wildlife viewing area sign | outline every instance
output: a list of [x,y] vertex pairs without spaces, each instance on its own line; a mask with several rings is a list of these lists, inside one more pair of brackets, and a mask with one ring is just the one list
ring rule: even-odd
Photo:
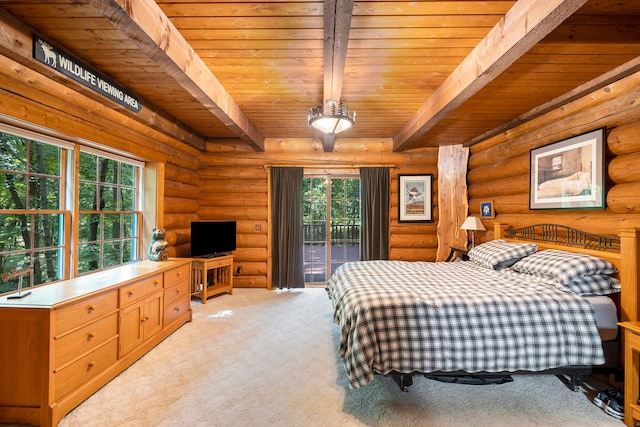
[[33,57],[40,62],[71,78],[77,82],[114,101],[120,105],[136,113],[141,110],[141,105],[136,96],[132,94],[109,78],[85,65],[82,61],[60,51],[44,40],[40,37],[34,36],[33,41]]

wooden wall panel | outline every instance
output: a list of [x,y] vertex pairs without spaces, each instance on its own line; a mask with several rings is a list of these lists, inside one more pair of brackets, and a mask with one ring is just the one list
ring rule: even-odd
[[[157,214],[163,218],[159,221],[167,230],[168,250],[170,257],[187,257],[190,253],[190,232],[185,232],[191,221],[198,219],[196,214],[199,204],[198,151],[189,145],[157,130],[132,120],[125,115],[26,67],[0,54],[0,114],[50,130],[65,139],[80,143],[91,142],[147,162],[160,162],[165,164],[164,197],[160,204],[164,206],[164,211]],[[146,252],[146,242],[141,249]]]
[[[640,89],[640,73],[636,73],[511,130],[470,147],[469,171],[467,176],[469,189],[469,208],[471,214],[479,215],[480,202],[489,198],[493,200],[497,222],[520,226],[542,223],[559,223],[595,233],[616,234],[619,229],[640,226]],[[606,171],[606,208],[602,210],[529,210],[529,150],[604,126],[607,128]],[[488,232],[475,234],[480,241],[487,241],[493,237],[493,220],[483,220]]]
[[[342,140],[338,137],[332,153],[324,153],[320,140],[291,139],[266,140],[264,153],[258,153],[235,141],[215,141],[207,144],[207,153],[200,157],[199,208],[196,215],[202,220],[214,220],[233,219],[237,221],[237,249],[234,253],[235,268],[242,267],[242,273],[235,276],[234,287],[268,287],[269,268],[268,187],[268,166],[294,166],[305,167],[306,172],[356,172],[359,166],[391,166],[391,227],[390,258],[412,260],[435,260],[437,244],[435,224],[397,224],[397,174],[421,174],[432,173],[437,178],[437,148],[405,153],[391,153],[392,141],[368,140]],[[434,212],[437,219],[436,192],[438,186],[434,186]]]
[[[437,225],[439,217],[438,202],[438,173],[437,156],[430,158],[434,163],[414,164],[404,164],[392,172],[391,177],[390,245],[389,258],[408,261],[436,261],[438,243],[437,234]],[[399,223],[399,197],[398,176],[406,174],[433,174],[433,193],[431,198],[433,210],[433,222],[427,223]]]

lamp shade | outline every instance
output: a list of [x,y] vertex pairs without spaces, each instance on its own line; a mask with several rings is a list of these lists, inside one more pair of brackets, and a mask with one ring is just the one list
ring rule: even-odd
[[308,125],[326,134],[337,134],[352,127],[355,121],[355,112],[350,116],[348,106],[341,101],[327,100],[324,105],[309,109],[308,116]]
[[333,115],[329,116],[325,115],[310,119],[309,124],[313,127],[319,130],[324,133],[337,134],[349,128],[353,125],[353,121],[350,117],[346,116]]
[[467,230],[482,231],[486,231],[486,229],[481,221],[478,217],[470,216],[468,216],[464,222],[460,227],[460,229]]

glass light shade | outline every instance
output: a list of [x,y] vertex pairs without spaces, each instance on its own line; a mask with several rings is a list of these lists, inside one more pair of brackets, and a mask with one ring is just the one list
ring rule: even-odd
[[345,130],[350,128],[353,124],[353,120],[347,116],[336,116],[332,115],[326,116],[323,115],[309,120],[309,125],[316,129],[317,129],[324,133],[332,134],[337,134]]
[[350,118],[348,106],[340,101],[328,100],[325,105],[309,109],[308,118],[308,125],[326,134],[337,134],[352,127],[355,121],[355,113]]

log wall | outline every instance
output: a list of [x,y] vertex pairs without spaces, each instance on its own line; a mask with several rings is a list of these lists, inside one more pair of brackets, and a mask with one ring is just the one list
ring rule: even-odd
[[433,200],[435,222],[426,224],[398,223],[398,174],[433,174],[437,181],[437,148],[405,153],[391,153],[392,141],[366,140],[348,140],[338,138],[332,153],[324,153],[321,140],[265,140],[265,152],[257,153],[243,143],[235,141],[220,141],[207,143],[207,153],[201,156],[199,175],[200,206],[197,213],[200,220],[236,220],[238,234],[234,262],[236,267],[242,267],[243,273],[234,277],[234,287],[269,287],[268,238],[268,166],[296,166],[305,168],[305,172],[356,173],[359,166],[391,166],[391,215],[390,258],[408,260],[435,260],[437,248],[436,226],[437,220],[437,185],[434,185]]
[[[0,115],[43,127],[77,142],[91,141],[146,161],[164,163],[164,168],[158,225],[166,227],[170,256],[188,256],[190,238],[189,223],[196,220],[238,219],[238,249],[235,260],[244,272],[234,281],[238,287],[268,287],[268,210],[267,165],[290,165],[331,172],[357,171],[358,166],[392,166],[390,244],[390,259],[435,261],[438,251],[438,148],[393,154],[391,140],[379,140],[338,138],[332,153],[324,153],[321,140],[266,140],[264,152],[256,152],[240,140],[207,142],[205,154],[168,130],[164,132],[135,121],[116,109],[107,106],[6,56],[0,55]],[[493,200],[497,221],[518,226],[544,222],[555,222],[598,233],[615,233],[619,228],[640,227],[640,91],[640,73],[636,73],[510,130],[470,147],[467,181],[470,214],[479,215],[479,202]],[[604,126],[607,128],[606,179],[607,183],[606,210],[529,210],[529,153],[532,149]],[[398,224],[398,174],[434,174],[434,222],[427,224]],[[479,241],[491,240],[493,220],[484,220],[487,233],[476,233]]]
[[[636,73],[555,110],[483,142],[470,147],[469,171],[467,176],[469,196],[469,207],[471,214],[479,215],[480,201],[493,200],[497,221],[519,227],[539,223],[556,223],[570,226],[594,233],[614,234],[621,228],[640,227],[640,89],[640,73]],[[529,210],[529,150],[602,127],[607,127],[605,163],[606,177],[606,208],[602,210]],[[488,232],[475,234],[482,242],[493,238],[493,220],[483,220]]]
[[[0,55],[0,115],[51,130],[65,139],[82,143],[92,142],[120,153],[127,153],[135,158],[149,162],[165,163],[162,199],[156,204],[162,207],[158,213],[157,226],[167,228],[168,254],[173,257],[189,256],[190,232],[188,228],[191,220],[197,219],[196,212],[199,205],[198,176],[197,172],[199,151],[175,138],[132,120],[125,115],[4,56]],[[148,249],[143,245],[143,252]]]

